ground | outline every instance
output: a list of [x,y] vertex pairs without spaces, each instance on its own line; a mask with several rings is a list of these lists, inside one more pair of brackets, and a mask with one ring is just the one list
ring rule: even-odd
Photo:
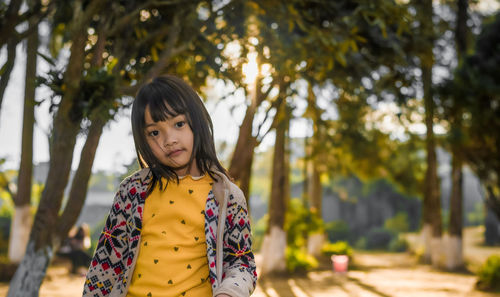
[[[354,255],[355,259],[355,269],[351,269],[345,274],[338,274],[333,272],[329,263],[324,259],[319,269],[302,276],[263,278],[259,279],[258,287],[252,297],[318,297],[335,296],[342,297],[346,296],[373,297],[422,297],[426,296],[441,297],[455,297],[459,296],[476,297],[487,297],[500,296],[500,293],[487,293],[474,290],[476,276],[471,272],[451,273],[434,270],[430,266],[417,263],[415,255],[407,253],[362,252],[357,250]],[[84,275],[68,275],[67,263],[60,263],[49,268],[47,277],[41,288],[40,297],[80,296],[83,287]],[[480,229],[469,229],[466,233],[465,254],[469,271],[474,271],[490,254],[500,254],[500,247],[481,247]],[[0,296],[5,296],[8,289],[8,283],[0,283]],[[261,259],[257,255],[257,264]]]

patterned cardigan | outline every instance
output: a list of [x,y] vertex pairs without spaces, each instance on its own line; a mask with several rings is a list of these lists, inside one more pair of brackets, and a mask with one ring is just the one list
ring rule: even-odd
[[[205,210],[205,231],[210,282],[212,286],[213,296],[224,293],[234,297],[250,296],[256,285],[257,275],[253,252],[251,248],[252,240],[245,199],[240,189],[235,185],[223,174],[216,172],[217,178],[207,198]],[[104,229],[101,234],[85,280],[83,296],[126,296],[139,252],[141,238],[142,218],[147,189],[152,179],[151,171],[147,168],[138,171],[127,178],[121,183],[106,221]]]

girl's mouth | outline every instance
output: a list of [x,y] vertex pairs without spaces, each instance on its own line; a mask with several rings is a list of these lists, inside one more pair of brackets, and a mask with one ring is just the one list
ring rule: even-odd
[[169,157],[173,157],[177,156],[182,153],[183,150],[181,149],[176,149],[178,150],[174,150],[169,153],[168,154]]

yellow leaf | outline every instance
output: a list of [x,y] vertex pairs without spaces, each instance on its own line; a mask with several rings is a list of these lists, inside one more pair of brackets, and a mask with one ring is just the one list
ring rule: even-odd
[[345,67],[347,62],[346,61],[344,54],[339,51],[338,50],[335,54],[335,57],[338,62],[343,66]]
[[357,44],[352,38],[350,41],[350,45],[351,49],[355,52],[358,52],[359,50],[357,46]]
[[349,43],[347,41],[343,41],[340,45],[340,50],[342,53],[343,54],[347,52],[348,51]]
[[362,43],[366,43],[367,41],[367,39],[361,36],[357,35],[355,37],[356,40]]
[[151,52],[153,61],[156,61],[154,62],[158,61],[159,57],[158,58],[158,53],[156,49],[156,47],[152,47]]
[[8,182],[8,181],[4,174],[2,173],[0,173],[0,188],[5,188],[7,186]]

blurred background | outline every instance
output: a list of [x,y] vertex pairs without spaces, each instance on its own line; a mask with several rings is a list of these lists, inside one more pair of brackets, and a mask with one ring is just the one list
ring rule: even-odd
[[500,1],[490,0],[423,1],[367,0],[209,1],[163,0],[121,1],[99,0],[1,0],[0,7],[0,292],[9,296],[64,296],[81,294],[86,268],[120,181],[138,169],[130,124],[130,108],[139,86],[165,72],[182,77],[198,91],[212,117],[218,156],[247,198],[253,227],[254,245],[260,278],[255,296],[495,296],[500,290]]

